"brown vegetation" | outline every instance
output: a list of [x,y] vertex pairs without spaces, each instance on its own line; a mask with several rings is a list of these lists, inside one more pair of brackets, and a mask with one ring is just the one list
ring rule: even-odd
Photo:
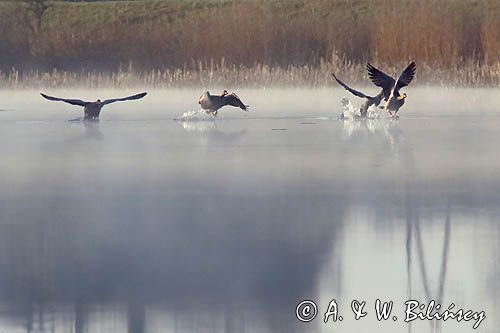
[[500,83],[500,4],[495,0],[331,0],[251,0],[245,1],[197,0],[139,1],[77,3],[52,2],[44,14],[35,41],[25,15],[18,15],[26,9],[22,2],[0,2],[0,62],[1,76],[13,85],[26,83],[86,81],[90,84],[133,82],[169,85],[220,82],[250,83],[319,84],[328,83],[330,70],[342,71],[342,77],[359,80],[364,77],[363,64],[370,61],[396,72],[411,59],[419,64],[418,82],[470,85],[482,84],[493,85]]

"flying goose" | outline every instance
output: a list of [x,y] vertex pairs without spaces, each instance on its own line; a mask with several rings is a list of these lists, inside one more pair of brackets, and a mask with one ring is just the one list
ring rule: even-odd
[[[369,62],[367,65],[368,74],[373,83],[377,86],[383,89],[384,98],[386,102],[384,106],[384,110],[389,112],[390,116],[395,116],[404,103],[407,97],[406,93],[400,94],[399,90],[409,84],[415,76],[416,68],[416,64],[412,61],[401,74],[396,82],[395,79],[374,67]],[[394,114],[391,112],[394,111]]]
[[238,107],[242,109],[243,111],[247,111],[249,106],[244,104],[238,96],[234,93],[229,94],[227,90],[224,90],[221,95],[212,95],[207,91],[201,95],[198,102],[201,106],[208,114],[212,114],[217,117],[218,110],[224,106],[228,105]]
[[360,112],[362,117],[366,117],[367,115],[368,108],[373,105],[378,106],[382,100],[384,96],[384,92],[382,91],[377,95],[373,97],[366,95],[363,93],[355,90],[351,88],[340,80],[340,78],[339,80],[333,72],[332,75],[337,82],[348,91],[352,93],[354,95],[361,98],[365,98],[366,102],[361,105],[360,108]]
[[66,99],[49,96],[45,94],[41,93],[41,96],[49,100],[54,101],[60,101],[65,102],[70,104],[84,107],[84,120],[98,119],[101,110],[103,106],[116,102],[121,101],[134,100],[142,98],[147,94],[146,92],[122,98],[109,99],[102,101],[99,99],[94,102],[89,102],[77,99]]

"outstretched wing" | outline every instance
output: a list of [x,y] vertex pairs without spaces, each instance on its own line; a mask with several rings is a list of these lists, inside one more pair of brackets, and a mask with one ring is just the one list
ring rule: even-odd
[[224,105],[228,105],[238,107],[245,111],[247,111],[248,105],[245,105],[237,95],[233,93],[234,94],[230,94],[226,95],[223,97]]
[[135,100],[140,99],[147,95],[147,93],[145,92],[143,93],[142,93],[126,97],[122,98],[110,99],[104,100],[102,103],[102,105],[104,105],[120,101]]
[[332,73],[332,75],[337,82],[343,87],[354,95],[358,97],[369,99],[373,97],[368,96],[361,92],[355,90],[351,88],[344,83],[336,77],[334,73]]
[[416,69],[416,64],[412,61],[407,67],[401,74],[396,84],[395,91],[396,93],[400,89],[406,86],[411,82],[415,75]]
[[76,99],[66,99],[49,96],[45,94],[41,93],[41,96],[49,100],[54,101],[60,101],[68,103],[73,105],[84,106],[89,103],[84,101]]
[[375,85],[382,88],[384,93],[384,97],[387,99],[390,95],[391,91],[395,84],[395,79],[381,71],[373,66],[369,63],[367,65],[367,70],[370,78]]

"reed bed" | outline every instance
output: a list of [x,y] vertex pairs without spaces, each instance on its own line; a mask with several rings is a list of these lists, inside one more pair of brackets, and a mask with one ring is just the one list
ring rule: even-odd
[[[184,68],[180,69],[166,70],[136,71],[131,68],[127,71],[109,72],[85,72],[79,73],[54,70],[50,72],[31,71],[24,73],[14,69],[7,72],[0,72],[0,88],[4,88],[75,87],[99,88],[110,87],[154,87],[163,88],[202,87],[268,87],[318,87],[335,85],[330,73],[335,72],[343,80],[350,84],[365,85],[371,85],[363,64],[337,64],[329,62],[323,62],[318,66],[290,66],[286,68],[257,65],[249,67],[219,64],[208,65],[201,64],[195,69]],[[417,76],[412,85],[455,86],[462,87],[497,87],[500,80],[500,62],[489,65],[480,65],[472,62],[459,68],[451,69],[437,69],[424,64],[418,67]],[[399,66],[389,65],[380,66],[388,73],[397,76],[406,63],[400,63]]]
[[357,83],[366,82],[365,63],[369,61],[396,75],[411,59],[418,63],[418,83],[445,85],[478,86],[497,86],[500,82],[500,3],[495,0],[244,0],[173,0],[161,1],[135,0],[137,1],[50,2],[38,29],[34,28],[23,1],[0,1],[0,87],[82,85],[94,87],[143,85],[168,86],[244,85],[248,86],[301,85],[317,86],[331,84],[330,72],[334,71],[347,81]]

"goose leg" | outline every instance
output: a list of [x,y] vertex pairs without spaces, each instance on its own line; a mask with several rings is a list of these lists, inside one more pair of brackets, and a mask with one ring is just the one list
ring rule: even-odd
[[390,109],[389,110],[387,103],[383,108],[385,112],[388,112],[392,117],[392,113]]

